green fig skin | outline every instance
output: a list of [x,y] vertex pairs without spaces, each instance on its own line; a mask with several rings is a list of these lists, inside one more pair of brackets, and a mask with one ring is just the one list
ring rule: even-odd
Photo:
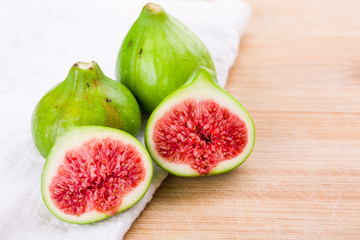
[[57,85],[46,94],[40,101],[35,108],[32,118],[32,132],[33,140],[38,150],[43,157],[46,158],[52,147],[58,134],[66,131],[67,126],[72,125],[84,126],[91,125],[97,125],[110,127],[122,130],[132,135],[136,135],[140,129],[141,119],[141,114],[139,106],[135,98],[127,87],[105,76],[97,63],[93,61],[89,63],[77,63],[72,66],[65,80]]
[[151,113],[160,102],[169,94],[184,84],[198,66],[203,66],[215,71],[214,65],[210,55],[206,47],[198,37],[182,23],[168,14],[158,4],[148,3],[143,9],[140,15],[131,28],[124,40],[118,55],[116,74],[117,80],[127,86],[132,92],[138,100],[141,107],[146,113]]

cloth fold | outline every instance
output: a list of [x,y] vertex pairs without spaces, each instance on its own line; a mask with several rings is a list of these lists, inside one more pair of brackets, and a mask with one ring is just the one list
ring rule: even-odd
[[[107,76],[114,79],[116,59],[122,40],[139,14],[146,1],[129,1],[109,0],[105,1],[83,0],[44,1],[40,0],[22,1],[1,1],[0,6],[0,27],[2,35],[0,39],[0,101],[2,105],[0,109],[0,149],[2,153],[0,161],[0,190],[0,239],[88,239],[121,239],[148,202],[167,174],[155,165],[153,179],[150,187],[143,199],[133,207],[122,213],[98,223],[87,225],[75,225],[60,221],[49,212],[42,200],[40,186],[42,168],[45,161],[37,151],[32,141],[30,126],[32,112],[36,104],[47,91],[65,78],[69,69],[75,62],[95,60]],[[225,85],[229,70],[236,57],[240,40],[250,14],[250,8],[246,3],[235,0],[194,1],[156,1],[170,14],[182,21],[199,36],[208,48],[214,60],[220,85]],[[143,144],[143,137],[146,121],[144,121],[138,138]]]

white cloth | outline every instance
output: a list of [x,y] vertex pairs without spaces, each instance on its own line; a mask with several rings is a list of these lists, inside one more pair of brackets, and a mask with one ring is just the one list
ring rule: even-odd
[[[0,159],[0,239],[52,239],[109,239],[121,239],[148,202],[167,174],[155,166],[153,180],[149,189],[143,199],[129,210],[100,222],[88,225],[75,225],[60,221],[49,212],[42,200],[40,186],[42,168],[45,161],[38,153],[32,141],[30,126],[32,112],[36,104],[49,89],[65,78],[70,68],[75,62],[95,60],[107,76],[114,79],[116,58],[123,38],[141,11],[144,1],[122,1],[116,0],[98,1],[94,0],[30,1],[0,1],[0,10],[0,149],[2,153]],[[213,1],[157,1],[170,14],[182,21],[200,37],[208,48],[214,60],[221,85],[225,85],[229,70],[236,57],[240,40],[250,14],[250,7],[243,2],[232,0],[217,0]],[[143,127],[138,139],[143,140]]]

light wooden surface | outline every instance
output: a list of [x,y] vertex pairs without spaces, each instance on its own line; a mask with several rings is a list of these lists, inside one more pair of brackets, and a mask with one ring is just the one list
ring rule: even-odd
[[360,239],[360,0],[312,0],[300,1],[278,0],[265,1],[247,0],[253,9],[253,14],[240,47],[239,55],[231,72],[227,88],[249,111],[256,125],[257,137],[255,148],[251,156],[241,167],[225,175],[204,178],[188,179],[171,176],[166,179],[144,211],[129,230],[125,239]]

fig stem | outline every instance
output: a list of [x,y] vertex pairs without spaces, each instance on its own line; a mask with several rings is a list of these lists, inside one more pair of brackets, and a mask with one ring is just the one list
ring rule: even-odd
[[95,63],[96,62],[93,61],[89,62],[78,62],[73,65],[73,66],[83,70],[89,69],[93,67],[94,67]]
[[144,8],[145,9],[150,12],[154,13],[158,13],[163,11],[162,7],[160,5],[153,3],[149,3],[145,5]]
[[89,62],[76,62],[70,70],[66,79],[64,80],[66,81],[68,85],[72,86],[73,91],[75,91],[75,89],[87,89],[91,86],[95,87],[99,85],[99,81],[100,81],[105,78],[104,74],[103,73],[96,62],[93,61]]

